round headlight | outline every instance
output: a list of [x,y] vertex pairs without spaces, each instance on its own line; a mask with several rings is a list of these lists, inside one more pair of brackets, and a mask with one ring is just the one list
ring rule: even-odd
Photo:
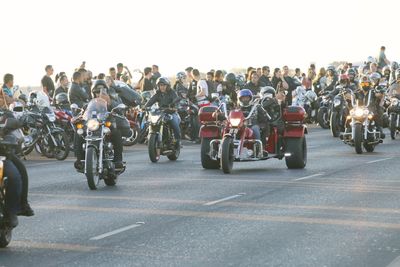
[[54,122],[56,119],[55,114],[46,114],[46,115],[50,122]]
[[364,112],[364,110],[362,109],[356,109],[354,113],[355,115],[355,116],[359,117],[363,116]]
[[96,131],[99,128],[100,124],[96,119],[91,119],[87,122],[87,126],[88,130],[92,131]]
[[399,102],[399,100],[395,98],[394,97],[391,101],[391,103],[393,106],[397,106]]

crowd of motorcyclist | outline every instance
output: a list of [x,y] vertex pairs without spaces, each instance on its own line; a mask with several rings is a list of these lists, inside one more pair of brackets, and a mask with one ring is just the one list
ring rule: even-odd
[[[132,74],[128,68],[121,63],[109,69],[108,75],[101,73],[93,78],[92,72],[87,70],[84,63],[72,73],[71,82],[65,72],[58,73],[55,77],[55,84],[52,78],[54,71],[51,65],[45,67],[46,74],[42,80],[42,89],[53,105],[63,105],[67,110],[72,103],[83,110],[91,99],[101,98],[106,101],[109,111],[122,103],[132,107],[138,107],[143,112],[155,104],[171,112],[172,118],[169,122],[177,141],[175,145],[181,147],[181,139],[185,137],[198,142],[199,122],[196,116],[199,108],[210,105],[217,105],[221,101],[226,101],[227,106],[240,108],[245,114],[249,112],[256,98],[262,98],[268,94],[281,108],[292,105],[301,106],[307,109],[311,98],[315,103],[317,113],[322,94],[332,98],[343,88],[350,90],[358,100],[364,101],[368,92],[374,91],[371,109],[376,114],[375,121],[384,139],[382,128],[384,127],[385,97],[400,96],[400,68],[396,62],[389,62],[384,55],[384,46],[379,59],[370,57],[360,66],[354,66],[349,62],[336,67],[332,65],[319,69],[318,74],[314,64],[311,64],[306,73],[301,73],[300,69],[296,69],[294,75],[290,75],[289,67],[275,68],[272,72],[268,66],[257,68],[249,67],[245,74],[227,73],[222,70],[211,70],[203,77],[198,69],[190,67],[177,73],[173,85],[168,78],[161,76],[157,65],[145,68],[142,73],[142,78],[137,82],[132,82]],[[16,215],[33,216],[33,211],[27,202],[28,188],[28,175],[22,162],[15,154],[6,165],[6,173],[8,177],[13,177],[15,182],[9,182],[8,215],[11,226],[15,227],[18,222]],[[5,74],[0,97],[0,107],[6,109],[15,101],[33,101],[33,97],[15,97],[14,78],[12,74]],[[267,135],[268,121],[272,111],[259,107],[252,120],[251,125],[255,138],[265,140],[264,136]],[[117,124],[111,128],[112,143],[114,148],[114,160],[116,168],[122,167],[123,134]],[[74,144],[76,157],[75,168],[82,172],[82,161],[84,157],[83,138],[75,133]],[[135,92],[133,98],[129,100],[130,92]],[[12,199],[11,194],[18,197],[19,201]],[[145,92],[150,92],[150,96],[142,97]],[[184,104],[184,109],[180,108]]]

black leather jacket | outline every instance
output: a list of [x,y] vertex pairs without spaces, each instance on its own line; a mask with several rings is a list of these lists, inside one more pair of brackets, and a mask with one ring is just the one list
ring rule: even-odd
[[176,103],[180,100],[178,96],[175,91],[169,88],[165,93],[163,93],[159,90],[157,90],[155,95],[152,96],[145,106],[147,108],[152,106],[153,104],[158,103],[160,108],[171,108],[175,107]]
[[78,84],[74,82],[73,82],[68,92],[68,96],[70,104],[74,104],[73,103],[77,104],[79,108],[82,108],[84,105],[89,99],[89,97],[85,90]]

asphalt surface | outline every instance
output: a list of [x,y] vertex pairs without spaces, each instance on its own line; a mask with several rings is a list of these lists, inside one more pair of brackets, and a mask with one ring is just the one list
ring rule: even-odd
[[0,249],[0,266],[284,266],[389,266],[400,265],[400,182],[400,139],[392,141],[388,137],[373,153],[355,154],[354,149],[331,137],[329,131],[311,127],[307,137],[308,147],[308,164],[304,170],[288,170],[284,161],[273,159],[267,161],[235,163],[233,173],[229,175],[223,174],[221,170],[203,170],[200,161],[200,146],[186,143],[177,162],[171,162],[164,156],[157,165],[149,162],[146,146],[140,145],[126,149],[124,156],[128,164],[128,170],[121,175],[115,187],[106,187],[103,182],[97,191],[89,191],[84,175],[74,172],[72,157],[62,162],[32,156],[26,162],[30,176],[30,201],[37,215],[30,218],[20,217],[20,225],[13,231],[13,240],[7,249]]

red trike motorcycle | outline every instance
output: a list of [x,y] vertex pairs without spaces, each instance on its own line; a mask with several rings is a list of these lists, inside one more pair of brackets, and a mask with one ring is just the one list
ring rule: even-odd
[[[305,135],[308,129],[304,123],[305,113],[303,107],[291,106],[283,109],[283,113],[278,107],[278,114],[268,114],[269,120],[269,132],[265,141],[254,139],[254,135],[252,129],[247,125],[247,121],[250,119],[258,105],[263,106],[264,99],[258,100],[254,103],[253,108],[246,118],[240,109],[232,109],[228,116],[226,110],[221,111],[221,107],[216,107],[210,106],[201,108],[199,112],[199,119],[202,125],[200,130],[201,146],[201,160],[203,168],[208,169],[217,169],[221,167],[224,173],[231,173],[234,161],[238,162],[266,160],[272,158],[285,159],[288,169],[305,168],[307,160],[307,148]],[[226,114],[221,116],[217,114]]]

